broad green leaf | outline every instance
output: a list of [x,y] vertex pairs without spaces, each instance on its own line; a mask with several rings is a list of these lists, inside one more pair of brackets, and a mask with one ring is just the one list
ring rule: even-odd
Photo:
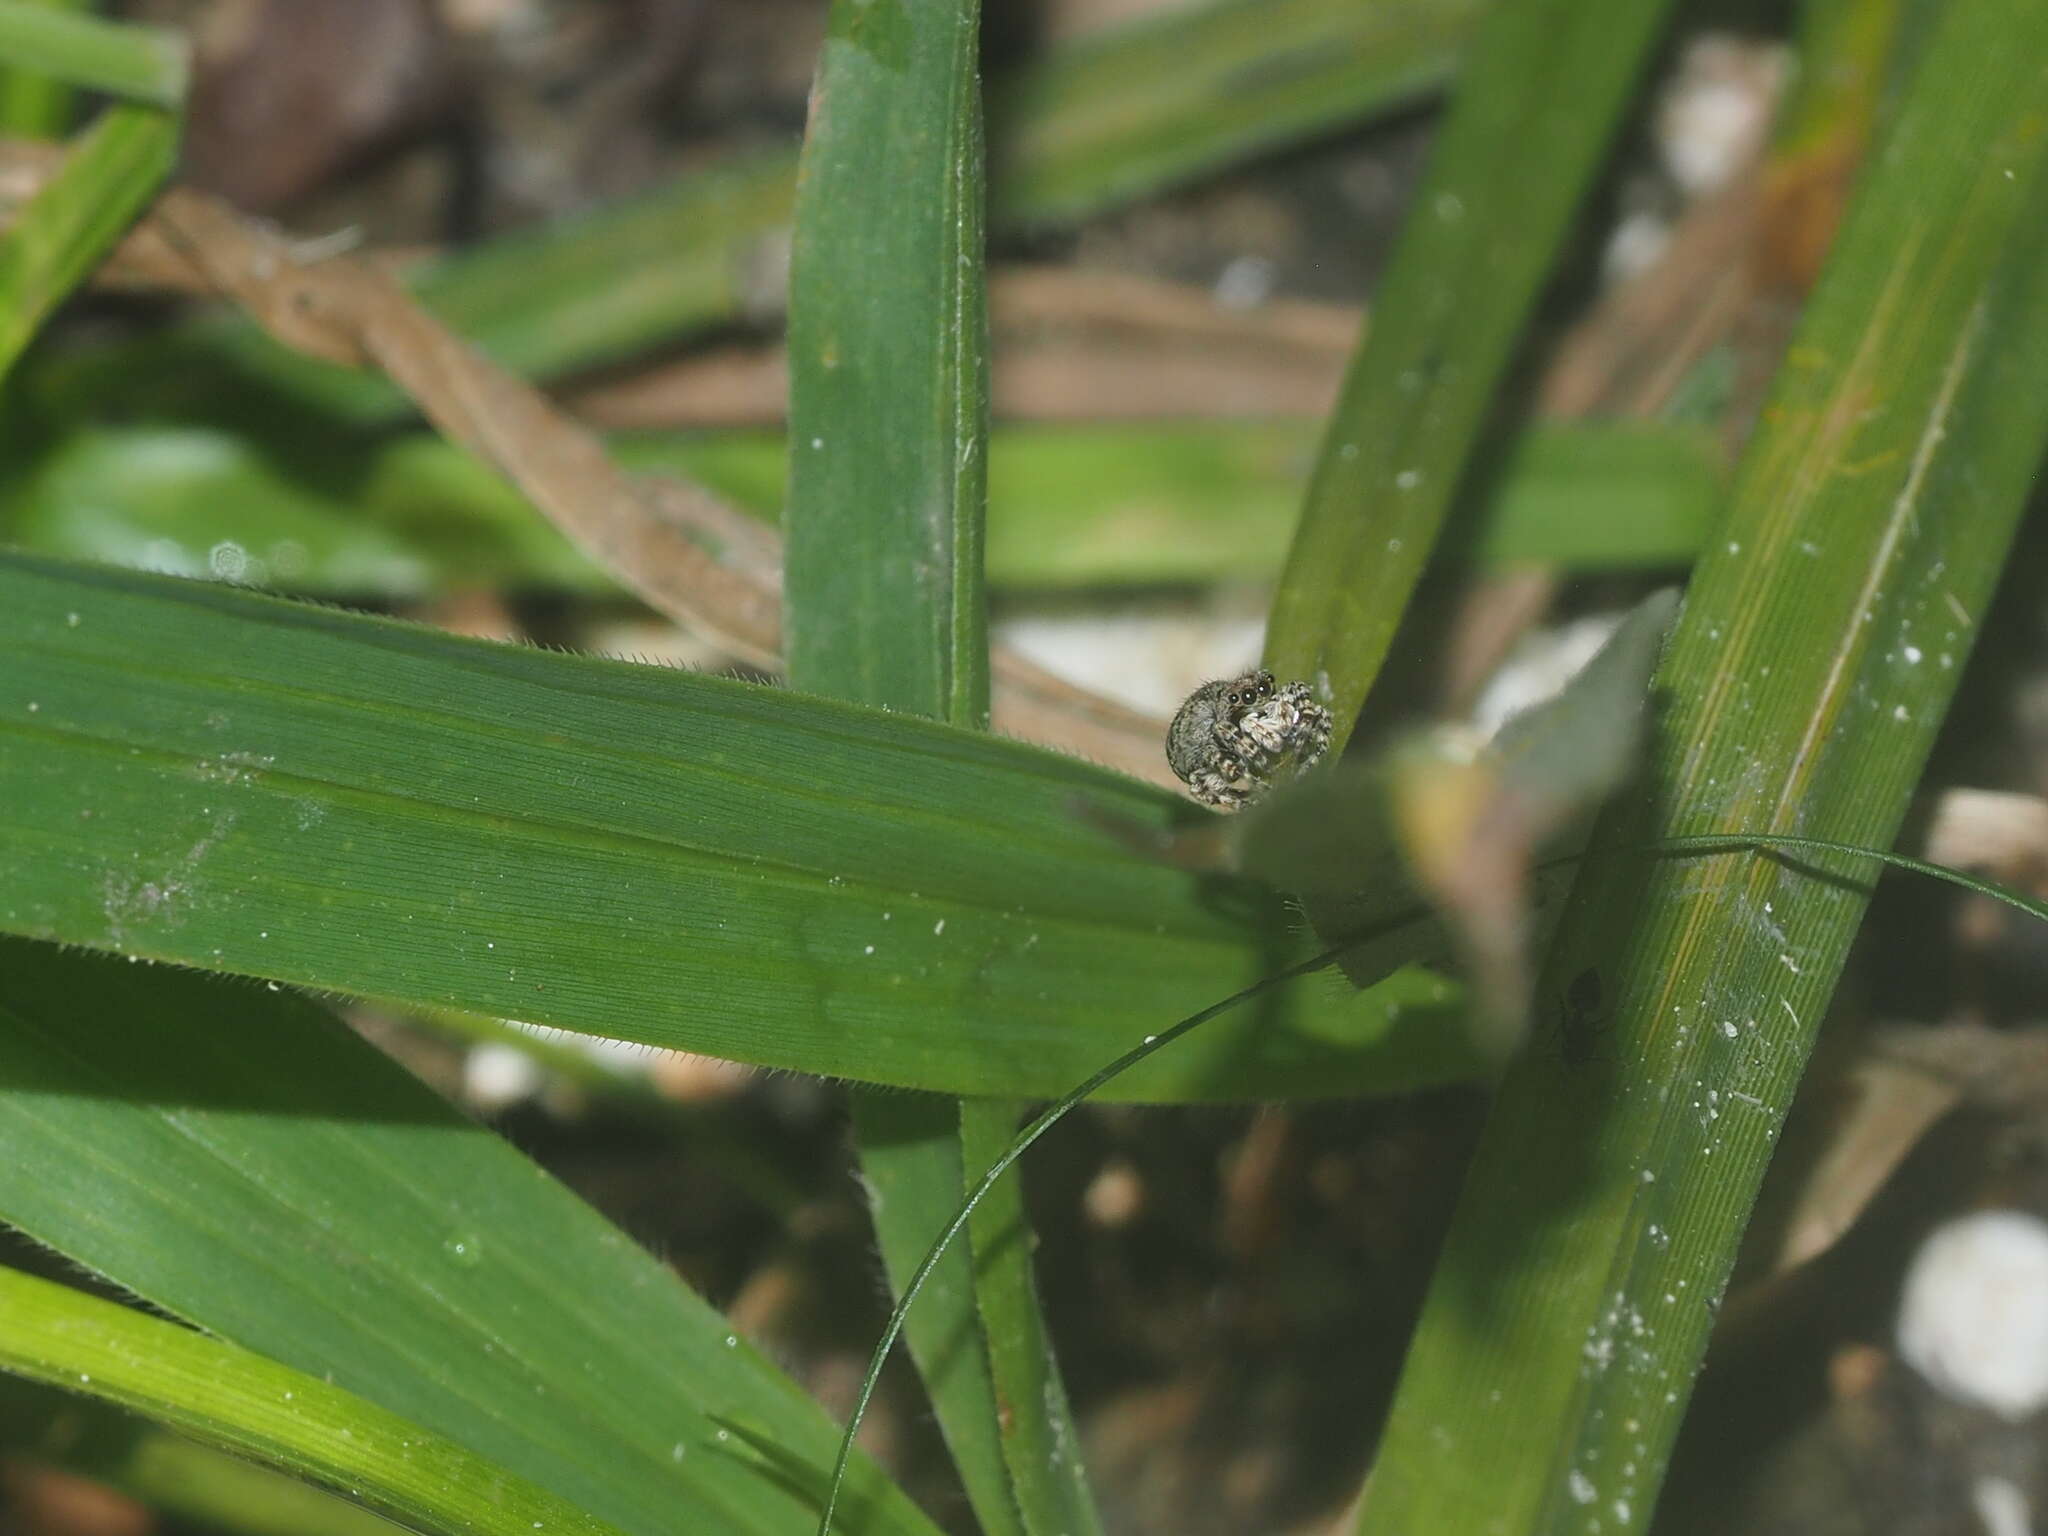
[[2048,9],[2024,0],[1952,0],[1942,7],[1871,162],[1739,472],[1726,518],[1700,563],[1666,662],[1648,792],[1614,806],[1565,911],[1540,991],[1561,1017],[1576,991],[1599,998],[1601,1043],[1591,1057],[1555,1045],[1524,1054],[1497,1097],[1411,1351],[1358,1528],[1366,1533],[1643,1530],[1759,1183],[1862,915],[1877,861],[1808,851],[1642,856],[1663,837],[1758,831],[1886,849],[1895,836],[1987,607],[2048,442]]
[[1336,751],[1346,741],[1469,466],[1468,458],[1540,286],[1556,260],[1570,220],[1600,165],[1669,5],[1667,0],[1525,0],[1492,9],[1478,29],[1446,120],[1329,426],[1270,620],[1265,658],[1277,675],[1310,680],[1336,716]]
[[[335,1386],[509,1469],[622,1532],[809,1530],[811,1507],[744,1456],[713,1418],[746,1423],[822,1474],[837,1440],[824,1415],[655,1260],[490,1133],[473,1125],[311,1003],[292,994],[13,940],[0,941],[0,1158],[16,1175],[0,1183],[0,1217],[189,1323]],[[852,1528],[915,1533],[931,1529],[872,1469],[862,1469]],[[173,1359],[151,1343],[147,1359]]]
[[458,1536],[529,1536],[538,1529],[578,1536],[609,1536],[615,1529],[495,1464],[315,1377],[162,1320],[14,1270],[0,1267],[0,1369],[127,1407],[184,1430],[206,1443],[236,1451],[336,1489],[414,1529]]
[[[174,114],[156,107],[119,103],[106,109],[71,148],[61,168],[37,191],[0,237],[0,376],[8,372],[54,308],[83,280],[156,191],[175,159],[179,122]],[[13,10],[44,14],[39,7],[16,5]]]
[[[1050,1096],[1166,1022],[1284,965],[1304,943],[1280,900],[1254,887],[1180,871],[1130,850],[1194,814],[1169,795],[1053,754],[949,727],[737,682],[487,644],[220,587],[0,555],[0,919],[6,931],[408,1003],[505,1016],[801,1070],[957,1092]],[[1463,1076],[1475,1065],[1446,1021],[1449,989],[1431,976],[1403,972],[1362,996],[1310,981],[1243,1022],[1203,1034],[1123,1085],[1135,1099],[1234,1099],[1386,1091]]]
[[69,84],[162,108],[175,108],[183,102],[188,76],[188,50],[182,37],[163,30],[108,21],[78,12],[80,7],[0,0],[0,63],[11,69],[44,75]]

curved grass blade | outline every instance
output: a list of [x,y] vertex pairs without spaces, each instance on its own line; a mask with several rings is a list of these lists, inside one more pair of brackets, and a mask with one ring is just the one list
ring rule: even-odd
[[1750,1207],[1866,901],[1867,855],[1789,861],[1777,854],[1640,862],[1630,849],[1668,837],[1781,835],[1881,847],[1891,842],[1938,728],[2048,440],[2048,114],[2048,12],[2016,0],[1967,0],[1942,7],[1876,151],[1739,475],[1728,517],[1699,566],[1660,679],[1669,694],[1652,759],[1653,795],[1615,808],[1567,908],[1545,972],[1544,995],[1562,999],[1572,977],[1594,967],[1609,1007],[1610,1063],[1531,1051],[1510,1071],[1490,1117],[1404,1371],[1359,1527],[1364,1532],[1644,1528]]
[[[596,1518],[637,1536],[687,1529],[770,1536],[809,1528],[815,1507],[732,1455],[714,1415],[748,1424],[815,1469],[829,1464],[834,1433],[822,1413],[665,1267],[492,1134],[474,1125],[312,1003],[290,993],[15,940],[0,940],[0,1157],[16,1175],[0,1183],[0,1218],[185,1321],[336,1386],[518,1473]],[[860,1520],[878,1535],[915,1536],[932,1528],[871,1466],[861,1469]]]
[[[59,139],[72,127],[77,94],[71,85],[34,70],[0,62],[0,134],[46,140]],[[34,0],[45,7],[78,12],[88,9],[86,0]]]
[[[496,646],[208,585],[0,557],[0,929],[217,970],[572,1028],[814,1072],[958,1092],[1030,1095],[1057,1093],[1167,1010],[1235,989],[1303,944],[1280,898],[1244,883],[1167,868],[1098,829],[1092,811],[1156,838],[1200,815],[1158,791],[1049,753],[937,724],[720,679]],[[1382,1091],[1471,1073],[1470,1053],[1436,1022],[1448,988],[1426,975],[1400,975],[1363,995],[1307,989],[1136,1078],[1135,1096],[1176,1100]]]
[[1822,853],[1849,856],[1932,878],[1997,901],[2044,922],[2048,922],[2048,904],[1999,884],[1954,868],[1885,849],[1826,839],[1762,833],[1676,835],[1661,839],[1645,851],[1660,855],[1678,855],[1749,851]]
[[1445,123],[1324,440],[1269,625],[1265,659],[1278,676],[1310,679],[1335,715],[1335,747],[1341,752],[1453,501],[1489,403],[1580,200],[1592,180],[1669,5],[1667,0],[1527,0],[1491,10],[1477,32]]
[[131,1408],[212,1444],[328,1486],[411,1528],[454,1536],[530,1536],[537,1530],[572,1536],[618,1536],[615,1529],[504,1469],[328,1383],[242,1349],[46,1280],[0,1267],[0,1369]]
[[14,1376],[0,1376],[0,1448],[19,1463],[52,1467],[118,1492],[156,1511],[216,1530],[255,1536],[389,1536],[390,1524],[384,1517],[344,1497],[229,1452],[214,1449],[115,1406]]
[[[58,304],[86,277],[111,245],[156,192],[175,159],[179,129],[176,115],[156,107],[119,103],[107,109],[71,148],[61,168],[33,197],[0,240],[0,377],[11,371],[21,353]],[[41,11],[37,6],[16,6],[16,10]]]
[[104,20],[65,6],[0,0],[0,63],[11,69],[43,75],[72,85],[160,108],[174,108],[182,104],[188,83],[188,50],[183,37],[160,29]]

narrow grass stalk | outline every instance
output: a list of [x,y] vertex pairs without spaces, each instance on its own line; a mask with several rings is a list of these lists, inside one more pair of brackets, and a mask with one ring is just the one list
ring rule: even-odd
[[1542,282],[1552,268],[1570,220],[1598,168],[1668,6],[1668,0],[1521,0],[1491,10],[1478,30],[1416,203],[1374,304],[1374,316],[1325,435],[1267,632],[1266,662],[1279,676],[1308,679],[1335,711],[1338,750],[1350,732],[1468,466],[1468,456]]
[[[837,0],[819,72],[802,164],[791,280],[791,459],[786,567],[785,653],[793,686],[984,729],[988,719],[988,662],[982,552],[988,435],[987,326],[983,238],[984,164],[977,55],[979,0],[888,10]],[[1051,1536],[1096,1528],[1031,1276],[1031,1245],[1014,1179],[980,1214],[969,1248],[954,1252],[909,1332],[914,1355],[980,1523],[993,1536]],[[959,1195],[980,1149],[1008,1138],[1018,1110],[996,1099],[939,1100],[855,1089],[855,1119],[880,1247],[892,1278],[900,1284]],[[819,1523],[829,1529],[838,1492],[836,1476]]]

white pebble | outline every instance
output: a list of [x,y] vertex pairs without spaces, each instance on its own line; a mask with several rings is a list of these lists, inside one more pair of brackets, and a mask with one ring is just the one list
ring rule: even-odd
[[2030,1416],[2048,1402],[2048,1224],[2022,1211],[1994,1210],[1970,1214],[1941,1226],[1924,1241],[1908,1273],[1897,1324],[1898,1347],[1906,1362],[1949,1397],[1990,1409],[2013,1422]]

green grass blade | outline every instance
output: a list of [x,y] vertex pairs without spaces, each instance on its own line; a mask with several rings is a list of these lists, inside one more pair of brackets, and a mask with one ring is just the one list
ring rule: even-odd
[[1408,1359],[1359,1527],[1364,1533],[1643,1529],[1762,1173],[1863,910],[1876,860],[1808,851],[1643,859],[1643,844],[1747,831],[1885,848],[1894,836],[1990,598],[2048,436],[2048,12],[2024,0],[1963,0],[1944,6],[1865,177],[1741,470],[1725,524],[1700,564],[1660,680],[1668,694],[1652,762],[1653,797],[1616,808],[1565,912],[1541,993],[1554,1009],[1572,977],[1594,967],[1611,1010],[1598,1063],[1532,1048],[1504,1081]]
[[1329,425],[1270,621],[1265,658],[1279,676],[1310,679],[1335,711],[1338,748],[1347,738],[1454,499],[1489,403],[1572,216],[1599,165],[1668,6],[1668,0],[1528,0],[1492,9],[1478,31],[1423,185],[1376,300],[1373,319]]
[[[780,297],[773,290],[794,188],[794,163],[780,154],[757,154],[692,174],[650,193],[555,223],[511,233],[411,269],[407,279],[429,310],[504,366],[532,377],[550,377],[643,352],[659,340],[772,311]],[[151,415],[186,421],[199,412],[245,418],[249,401],[274,412],[281,402],[359,426],[383,426],[411,412],[410,402],[382,376],[344,368],[286,349],[240,317],[210,317],[137,340],[54,361],[38,374],[37,399],[55,415],[94,417],[94,406],[112,398]]]
[[[188,1322],[334,1385],[506,1467],[624,1532],[711,1530],[767,1536],[810,1529],[811,1505],[738,1451],[713,1417],[749,1424],[822,1476],[837,1439],[824,1415],[652,1256],[305,999],[208,977],[6,939],[0,944],[0,1155],[17,1176],[0,1183],[0,1217]],[[876,1532],[929,1532],[929,1525],[869,1467],[859,1472],[860,1520]]]
[[1130,25],[1084,37],[991,89],[990,110],[996,212],[1001,219],[1028,222],[1077,219],[1116,203],[1151,194],[1260,151],[1298,141],[1339,122],[1407,103],[1445,84],[1484,4],[1479,0],[1230,0],[1163,11]]
[[0,377],[11,371],[20,354],[58,304],[82,281],[155,193],[174,161],[178,135],[177,117],[156,107],[118,104],[107,109],[73,146],[59,172],[32,198],[0,240]]
[[0,64],[113,96],[163,108],[175,108],[183,101],[188,81],[188,50],[182,37],[159,29],[103,20],[68,7],[17,0],[0,0]]
[[[596,1032],[804,1070],[958,1092],[1053,1094],[1170,1017],[1277,969],[1303,943],[1277,897],[1140,856],[1093,818],[1106,816],[1148,839],[1185,823],[1190,811],[1162,792],[1044,751],[925,721],[726,680],[497,646],[212,586],[0,555],[0,930],[225,971]],[[1220,1028],[1126,1082],[1135,1098],[1178,1100],[1382,1092],[1473,1072],[1443,982],[1405,971],[1365,995],[1305,986],[1239,1027]]]
[[[978,1291],[988,1278],[979,1270],[969,1243],[951,1248],[918,1293],[903,1333],[979,1526],[989,1536],[1017,1536],[1029,1530],[1004,1457],[998,1415],[999,1391],[982,1325]],[[892,1296],[901,1296],[931,1238],[978,1169],[967,1166],[962,1153],[967,1124],[985,1117],[992,1102],[858,1087],[851,1096],[854,1136],[876,1238]],[[836,1506],[837,1489],[831,1490],[825,1503]]]
[[[842,0],[833,9],[803,155],[790,293],[791,439],[784,628],[790,682],[808,690],[978,729],[987,726],[989,681],[981,553],[989,433],[978,0],[885,11]],[[1014,1178],[973,1249],[955,1250],[908,1330],[913,1352],[978,1519],[990,1536],[1095,1530],[1085,1485],[1036,1456],[1006,1454],[1019,1439],[1074,1440],[1071,1424],[1043,1428],[1063,1403],[1031,1285],[1031,1247]],[[898,1290],[975,1170],[969,1149],[1005,1138],[1018,1113],[997,1100],[947,1101],[858,1089],[855,1118],[881,1251]],[[837,1485],[829,1493],[819,1529],[830,1526]]]
[[1474,530],[1473,556],[1484,565],[1549,564],[1576,571],[1675,568],[1692,563],[1717,518],[1726,495],[1726,458],[1716,439],[1706,430],[1653,423],[1588,421],[1536,425],[1518,435]]
[[[60,139],[70,127],[75,106],[75,91],[69,84],[39,72],[0,62],[0,133],[31,138]],[[47,8],[77,12],[88,8],[87,0],[34,0]]]
[[[994,431],[989,454],[988,579],[996,588],[1062,588],[1267,579],[1280,573],[1319,429],[1308,422],[1281,419],[1127,424],[1021,424]],[[1725,455],[1710,431],[1657,423],[1551,422],[1521,433],[1474,524],[1473,554],[1489,566],[1543,561],[1586,571],[1683,566],[1696,555],[1726,495]],[[679,472],[762,514],[780,509],[785,459],[781,433],[748,432],[618,439],[614,451],[633,468]]]
[[805,141],[790,282],[790,492],[786,517],[784,650],[793,687],[980,728],[988,718],[987,639],[980,563],[987,463],[987,325],[982,216],[982,147],[975,56],[979,8],[970,0],[905,9],[836,0],[812,102],[812,125]]
[[158,1511],[209,1528],[252,1536],[390,1536],[390,1524],[380,1515],[335,1494],[239,1456],[216,1450],[113,1406],[18,1377],[0,1376],[0,1448],[23,1463],[46,1465],[108,1487]]
[[[1060,1536],[1087,1536],[1102,1529],[1082,1458],[1080,1440],[1039,1301],[1032,1264],[1038,1242],[1029,1221],[1020,1175],[1013,1169],[983,1192],[970,1214],[967,1249],[972,1255],[979,1319],[997,1396],[993,1423],[1026,1530]],[[948,1199],[928,1205],[922,1214],[923,1242],[944,1229],[947,1220],[984,1171],[995,1166],[1013,1140],[1026,1106],[1016,1101],[962,1100],[956,1178]],[[892,1268],[899,1289],[916,1270],[923,1247],[900,1254]]]
[[[1156,1054],[1166,1051],[1201,1027],[1254,999],[1271,995],[1278,988],[1338,962],[1353,943],[1366,942],[1377,935],[1367,932],[1335,947],[1315,953],[1181,1019],[1091,1072],[1087,1078],[1062,1092],[1027,1122],[971,1183],[909,1277],[871,1356],[841,1440],[833,1477],[834,1487],[851,1462],[855,1438],[877,1385],[889,1352],[905,1330],[910,1309],[934,1280],[956,1240],[974,1218],[980,1206],[1029,1148],[1073,1109]],[[827,1523],[821,1522],[818,1536],[830,1536]],[[984,1145],[998,1145],[998,1137]]]
[[[0,537],[37,552],[172,574],[207,575],[224,562],[251,584],[300,594],[405,598],[477,584],[611,592],[615,586],[491,469],[437,435],[404,435],[372,451],[291,463],[260,435],[201,426],[88,427],[36,452],[27,479],[0,499]],[[1284,559],[1318,427],[1305,421],[1277,420],[1101,425],[1023,425],[994,431],[990,444],[986,568],[992,588],[1064,589],[1275,578]],[[1521,436],[1478,522],[1474,553],[1485,563],[1548,562],[1586,570],[1685,566],[1695,556],[1726,492],[1722,453],[1709,433],[1654,424],[1580,423],[1539,425]],[[629,468],[682,475],[767,518],[781,515],[788,471],[781,432],[737,432],[614,438],[613,456]]]
[[606,1536],[616,1530],[502,1468],[323,1381],[170,1323],[14,1270],[0,1268],[0,1369],[125,1406],[179,1428],[208,1444],[230,1449],[339,1490],[411,1528],[455,1536],[529,1536],[538,1529],[574,1536]]

